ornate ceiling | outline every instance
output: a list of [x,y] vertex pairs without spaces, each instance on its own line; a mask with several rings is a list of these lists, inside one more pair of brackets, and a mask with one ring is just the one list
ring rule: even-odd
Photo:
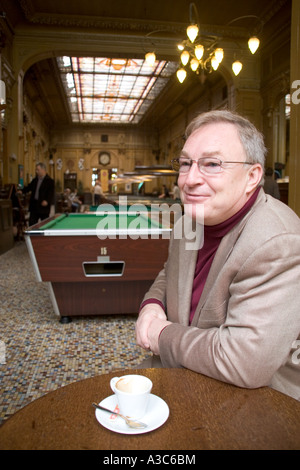
[[[93,28],[131,33],[139,31],[145,33],[159,29],[176,33],[184,31],[189,20],[189,12],[190,0],[164,0],[160,2],[156,0],[116,0],[109,2],[102,0],[89,0],[85,2],[81,0],[4,0],[0,2],[2,10],[7,12],[14,27],[33,25],[52,26],[63,28]],[[204,25],[217,25],[223,27],[234,18],[249,15],[257,15],[264,21],[284,4],[286,0],[251,0],[247,1],[233,0],[213,0],[209,2],[202,0],[194,1],[198,11],[200,23]],[[250,18],[247,25],[251,24]]]
[[[62,39],[62,32],[81,44],[86,44],[86,55],[113,58],[142,59],[146,51],[152,48],[156,50],[158,60],[179,60],[176,45],[185,35],[185,30],[190,21],[190,0],[114,0],[110,2],[102,0],[14,0],[0,0],[0,11],[5,12],[5,19],[1,19],[1,24],[13,34],[20,37],[34,30],[39,32],[41,37],[57,32],[60,43],[60,55],[72,56],[76,50],[76,41],[71,51]],[[284,6],[290,10],[291,0],[212,0],[208,1],[199,0],[194,2],[197,7],[202,36],[215,34],[235,40],[245,39],[255,24],[253,18],[245,18],[228,25],[234,18],[254,15],[260,18],[260,22],[263,27],[263,37],[265,41],[270,33],[270,25],[276,18],[280,9]],[[72,124],[71,114],[57,64],[55,51],[45,59],[37,61],[26,73],[24,83],[26,92],[35,105],[38,112],[49,126],[67,126]],[[209,87],[222,78],[220,73],[216,72],[208,77],[203,84],[195,74],[181,86],[174,77],[146,113],[139,125],[160,127],[171,117],[183,111],[186,103],[196,99]],[[98,37],[98,52],[89,53],[90,40],[96,42]]]

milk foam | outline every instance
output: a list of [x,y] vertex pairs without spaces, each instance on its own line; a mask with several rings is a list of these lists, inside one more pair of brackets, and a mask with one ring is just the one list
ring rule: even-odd
[[143,378],[137,377],[125,377],[127,378],[122,378],[118,380],[116,384],[116,388],[121,391],[128,393],[142,393],[147,391],[149,387],[149,385],[148,381],[144,380]]

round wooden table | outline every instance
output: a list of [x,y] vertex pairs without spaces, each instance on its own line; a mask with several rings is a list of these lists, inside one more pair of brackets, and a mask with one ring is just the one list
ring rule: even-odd
[[[300,449],[300,402],[267,387],[253,390],[244,389],[229,385],[185,369],[162,369],[145,369],[125,370],[98,376],[74,383],[49,393],[26,406],[4,422],[0,429],[0,449],[58,449],[147,450],[252,449]],[[143,374],[153,381],[152,393],[162,398],[168,404],[170,412],[168,420],[160,427],[149,433],[137,435],[120,434],[104,428],[96,419],[92,402],[99,402],[112,394],[109,383],[112,376],[120,376],[127,373]]]

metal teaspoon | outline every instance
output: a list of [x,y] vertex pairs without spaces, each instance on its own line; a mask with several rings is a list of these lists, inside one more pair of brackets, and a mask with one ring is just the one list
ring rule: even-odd
[[125,420],[127,425],[131,428],[137,429],[138,428],[143,429],[141,428],[146,428],[148,425],[144,423],[137,420],[131,419],[121,414],[108,409],[101,406],[95,403],[92,403],[92,405],[96,408],[110,413],[115,415],[119,416]]

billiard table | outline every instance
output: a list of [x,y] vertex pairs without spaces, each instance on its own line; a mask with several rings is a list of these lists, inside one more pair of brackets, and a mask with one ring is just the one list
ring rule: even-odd
[[164,225],[151,218],[149,208],[143,212],[129,212],[114,206],[111,212],[57,214],[25,230],[25,239],[37,280],[48,283],[50,295],[55,312],[62,323],[67,323],[74,316],[110,315],[115,314],[136,314],[144,296],[166,260],[167,256],[171,227]]

